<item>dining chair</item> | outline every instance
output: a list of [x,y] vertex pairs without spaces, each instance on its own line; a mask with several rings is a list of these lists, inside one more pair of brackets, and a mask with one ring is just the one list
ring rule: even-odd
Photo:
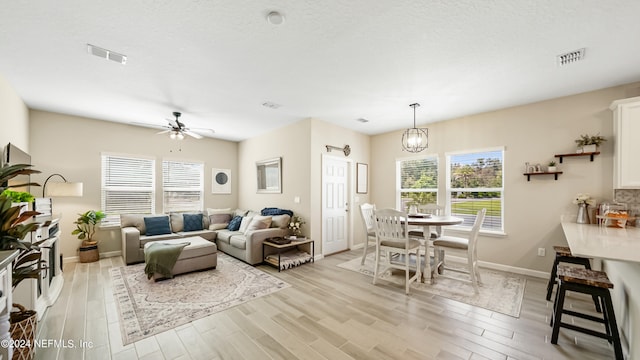
[[[437,258],[435,262],[437,269],[441,269],[469,274],[470,280],[476,293],[478,292],[478,283],[482,283],[478,270],[477,247],[477,243],[480,229],[484,220],[486,213],[486,207],[477,212],[476,218],[471,231],[468,237],[441,236],[433,241],[434,249],[434,253]],[[461,269],[449,268],[444,264],[445,249],[464,250],[467,254],[467,269]],[[448,277],[443,270],[441,276]],[[466,280],[453,277],[449,277],[458,280]]]
[[[433,203],[422,205],[418,206],[419,213],[423,214],[436,215],[444,215],[444,207]],[[409,230],[409,236],[421,239],[424,239],[423,231],[422,227],[417,227]],[[441,235],[441,227],[437,226],[430,229],[430,238],[435,239]]]
[[364,265],[366,256],[371,241],[375,246],[376,238],[375,221],[374,212],[376,207],[373,204],[365,203],[360,206],[360,211],[366,234],[365,236],[363,253],[361,261],[361,265]]
[[[399,269],[405,271],[405,293],[409,294],[410,285],[413,281],[417,281],[421,278],[420,251],[420,242],[414,239],[409,238],[407,228],[407,213],[392,209],[374,210],[376,233],[376,247],[373,283],[375,285],[378,278],[380,264],[381,252],[385,252],[385,269],[381,272],[383,273],[390,269]],[[410,277],[411,266],[410,265],[410,254],[415,254],[416,262],[415,275]],[[400,254],[396,261],[391,262],[391,254]]]

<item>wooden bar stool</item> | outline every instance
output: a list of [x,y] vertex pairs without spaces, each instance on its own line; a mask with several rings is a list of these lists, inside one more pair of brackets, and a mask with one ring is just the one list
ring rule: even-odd
[[[572,255],[569,247],[559,246],[553,246],[556,255],[555,258],[547,288],[547,293],[546,300],[550,301],[554,285],[556,284],[557,268],[560,262],[582,265],[588,270],[591,270],[590,258],[578,257]],[[594,302],[597,312],[601,312],[600,303],[595,295],[593,297]]]
[[[613,288],[613,284],[609,280],[605,272],[578,268],[565,265],[559,265],[557,269],[558,279],[558,288],[553,309],[553,315],[551,319],[551,324],[553,328],[551,340],[551,344],[557,344],[560,327],[564,327],[576,331],[606,339],[614,345],[615,359],[623,359],[623,353],[609,289]],[[575,311],[564,309],[565,296],[567,291],[572,291],[591,295],[602,301],[603,318],[581,313]],[[562,322],[562,315],[565,314],[604,324],[605,328],[604,333]]]

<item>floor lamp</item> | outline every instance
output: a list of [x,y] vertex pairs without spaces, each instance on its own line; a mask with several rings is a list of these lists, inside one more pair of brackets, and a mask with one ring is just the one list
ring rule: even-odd
[[[52,204],[51,197],[83,197],[83,182],[68,182],[65,177],[60,174],[54,173],[45,180],[43,187],[43,198],[39,199],[36,199],[36,211],[40,212],[42,216],[48,216],[52,215]],[[55,176],[59,176],[65,182],[53,182],[49,183],[49,180]]]

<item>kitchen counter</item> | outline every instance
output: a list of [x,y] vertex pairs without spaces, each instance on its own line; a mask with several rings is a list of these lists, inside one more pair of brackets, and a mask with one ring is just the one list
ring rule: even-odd
[[583,257],[636,262],[640,262],[640,228],[633,227],[621,228],[604,227],[593,224],[577,224],[574,216],[565,215],[561,217],[561,224],[567,241],[573,255]]

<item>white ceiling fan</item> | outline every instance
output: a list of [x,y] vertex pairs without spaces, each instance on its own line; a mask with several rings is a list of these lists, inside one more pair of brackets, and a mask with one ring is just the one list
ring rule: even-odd
[[193,129],[186,127],[184,123],[179,120],[179,119],[182,114],[179,112],[172,112],[176,119],[172,120],[167,119],[168,125],[162,126],[167,129],[157,133],[158,134],[163,134],[168,133],[171,139],[175,139],[182,140],[187,135],[197,139],[201,139],[204,137],[194,131],[213,133],[215,131],[211,129],[201,128],[193,128]]

